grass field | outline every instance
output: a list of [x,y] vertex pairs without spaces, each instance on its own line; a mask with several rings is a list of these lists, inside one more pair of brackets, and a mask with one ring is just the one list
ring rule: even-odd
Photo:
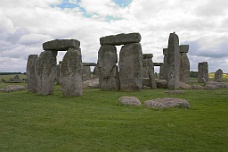
[[[124,92],[120,91],[116,92],[107,91],[103,91],[96,89],[85,89],[83,97],[63,97],[60,91],[56,90],[53,95],[45,96],[30,93],[24,91],[9,93],[0,93],[0,152],[83,152],[96,151],[105,152],[109,151],[114,152],[168,152],[172,151],[177,152],[227,152],[228,148],[228,89],[212,90],[186,90],[186,94],[172,95],[166,94],[164,89],[155,89],[157,90],[146,89],[139,92]],[[124,95],[135,96],[139,98],[141,102],[150,99],[165,97],[174,97],[183,98],[190,101],[191,109],[178,109],[160,110],[148,109],[143,106],[139,107],[131,107],[118,104],[118,98]]]

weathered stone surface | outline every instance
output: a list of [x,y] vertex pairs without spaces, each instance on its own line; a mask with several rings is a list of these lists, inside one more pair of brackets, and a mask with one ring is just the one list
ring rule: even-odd
[[43,53],[42,51],[36,62],[36,68],[37,86],[37,93],[39,94],[46,95],[53,94],[53,87],[54,83],[57,73],[56,57],[57,53],[56,51],[44,51]]
[[155,66],[161,66],[165,63],[160,63],[156,62],[152,64]]
[[116,47],[111,45],[102,45],[98,53],[98,63],[99,75],[100,89],[103,90],[119,90],[119,85],[118,72],[118,68],[116,64],[117,62],[117,54]]
[[156,80],[157,88],[167,88],[167,81],[166,80],[162,80],[156,79],[155,82]]
[[91,78],[91,70],[90,66],[85,66],[84,64],[83,69],[83,81],[90,80]]
[[141,90],[142,88],[142,61],[143,63],[142,55],[142,51],[141,44],[139,43],[134,43],[130,44],[127,44],[122,47],[120,51],[120,56],[119,65],[120,71],[119,69],[120,88],[122,90],[128,91],[132,91]]
[[99,78],[95,78],[97,79],[94,79],[83,81],[83,88],[99,88]]
[[180,45],[180,53],[188,53],[189,49],[189,45]]
[[11,92],[18,91],[26,90],[26,87],[25,86],[17,85],[9,85],[4,88],[0,89],[0,92],[4,92],[7,93]]
[[180,74],[180,81],[185,83],[189,83],[190,71],[190,63],[188,57],[186,53],[180,53],[180,72],[179,70]]
[[143,54],[143,59],[152,59],[153,58],[153,54]]
[[85,63],[84,61],[83,66],[97,66],[97,64],[95,63],[91,63],[87,62]]
[[221,82],[222,82],[223,72],[221,69],[218,69],[215,73],[214,77],[214,81]]
[[159,75],[159,79],[164,79],[165,77],[165,71],[164,67],[165,69],[164,64],[160,66]]
[[191,89],[195,89],[200,90],[204,89],[204,87],[199,85],[194,84],[190,86],[193,88]]
[[141,41],[141,37],[140,33],[131,33],[127,34],[121,33],[123,34],[113,35],[112,35],[100,38],[100,44],[103,45],[122,45],[132,43],[139,43]]
[[206,81],[207,83],[208,79],[208,63],[206,62],[200,62],[202,63],[198,63],[198,82],[205,82]]
[[69,49],[69,48],[73,48],[78,50],[80,46],[80,42],[78,40],[74,39],[58,39],[54,40],[48,41],[44,43],[43,44],[43,49],[45,50],[60,51],[65,51]]
[[62,76],[61,71],[62,65],[62,61],[59,61],[59,64],[57,66],[57,75],[56,80],[57,84],[61,84],[61,76],[62,78],[61,74]]
[[213,85],[217,87],[215,88],[228,88],[228,82],[217,82],[213,81],[209,81],[208,80],[207,85]]
[[163,51],[164,58],[163,61],[164,64],[163,69],[164,70],[163,74],[164,75],[160,78],[163,79],[167,81],[167,74],[168,60],[167,62],[168,49],[166,48],[164,48]]
[[26,70],[27,76],[28,87],[28,91],[35,93],[37,92],[37,84],[36,69],[36,60],[38,59],[38,55],[29,55],[28,58]]
[[216,85],[210,84],[206,84],[204,87],[205,90],[214,90],[218,88]]
[[182,82],[181,81],[179,85],[181,89],[191,89],[193,87],[190,85]]
[[180,58],[180,53],[179,40],[178,36],[174,33],[170,33],[168,43],[168,47],[167,64],[167,85],[168,89],[175,89],[179,88],[179,76]]
[[64,96],[81,96],[83,95],[82,82],[82,67],[83,69],[82,61],[81,52],[82,51],[71,48],[69,49],[68,49],[66,54],[65,54],[63,58],[61,71],[62,75],[62,92]]
[[159,99],[148,100],[144,102],[144,104],[146,107],[158,109],[174,108],[190,108],[190,105],[187,100],[183,99],[175,98],[157,98]]
[[154,68],[152,58],[153,55],[151,54],[143,54],[143,58],[144,56],[143,61],[142,72],[143,82],[143,86],[149,87],[152,88],[157,88],[156,82],[155,81]]
[[141,104],[140,100],[136,97],[132,96],[123,96],[119,98],[119,102],[122,104],[127,105],[138,106],[142,105]]

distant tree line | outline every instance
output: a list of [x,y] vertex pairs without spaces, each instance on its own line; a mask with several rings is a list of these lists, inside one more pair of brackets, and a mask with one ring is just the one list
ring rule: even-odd
[[190,77],[195,78],[199,77],[198,76],[198,72],[194,71],[190,71]]
[[26,75],[26,72],[21,73],[23,72],[0,72],[0,75],[7,75],[18,74],[22,74]]

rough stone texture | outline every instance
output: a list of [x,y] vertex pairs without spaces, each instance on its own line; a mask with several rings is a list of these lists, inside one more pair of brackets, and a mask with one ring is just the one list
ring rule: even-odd
[[118,68],[116,64],[117,62],[117,54],[116,47],[111,45],[102,45],[98,53],[98,63],[99,75],[100,89],[103,90],[119,90],[119,85],[118,72]]
[[191,85],[181,82],[180,83],[180,88],[183,89],[191,89],[193,87]]
[[188,57],[186,53],[180,53],[180,81],[185,83],[189,83],[190,71],[190,63]]
[[214,81],[221,82],[222,82],[223,71],[220,69],[218,69],[215,73],[214,77]]
[[95,63],[90,63],[86,62],[88,63],[83,63],[83,66],[97,66],[97,64]]
[[83,88],[99,88],[99,78],[94,79],[88,80],[87,80],[83,82]]
[[189,49],[189,45],[180,45],[180,53],[188,53]]
[[42,95],[46,95],[53,94],[53,87],[54,83],[57,73],[57,65],[56,60],[57,52],[55,51],[44,51],[43,53],[42,51],[36,62],[36,68],[37,86],[37,93]]
[[123,96],[119,98],[119,102],[122,104],[127,105],[138,106],[142,105],[141,104],[140,100],[136,97],[132,96]]
[[55,40],[48,41],[44,43],[43,44],[43,49],[47,51],[49,50],[56,51],[65,51],[69,49],[69,48],[73,48],[78,50],[80,46],[80,42],[78,40],[74,39],[57,39]]
[[142,72],[143,82],[143,86],[149,87],[152,88],[157,88],[156,82],[155,81],[154,68],[152,59],[153,55],[154,54],[143,54],[143,61]]
[[205,90],[214,90],[218,88],[218,86],[211,84],[206,84],[204,87]]
[[81,96],[83,95],[82,82],[82,72],[83,68],[82,61],[81,52],[82,51],[71,48],[67,50],[67,52],[63,58],[61,71],[62,75],[62,92],[64,96]]
[[130,44],[127,44],[122,47],[120,51],[120,55],[119,68],[120,68],[119,73],[120,85],[120,89],[126,91],[132,91],[141,90],[142,88],[142,64],[143,60],[142,55],[142,51],[141,44],[139,43],[134,43]]
[[84,64],[83,69],[83,81],[90,80],[91,78],[91,70],[90,66],[85,66]]
[[164,65],[163,63],[160,67],[159,74],[159,79],[164,79],[165,77],[165,73],[164,75],[165,71]]
[[9,85],[4,88],[0,89],[0,92],[4,92],[7,93],[11,92],[18,91],[26,90],[26,87],[25,86],[17,85]]
[[160,80],[156,79],[155,82],[156,80],[157,88],[167,88],[167,81],[165,80]]
[[192,89],[194,89],[201,90],[205,88],[202,86],[193,84],[192,86],[191,84]]
[[180,58],[180,53],[179,40],[178,36],[174,33],[170,33],[168,43],[168,47],[167,64],[167,85],[168,89],[175,89],[179,88],[179,76]]
[[198,64],[198,82],[205,82],[206,81],[207,83],[208,79],[208,63],[206,62],[202,62]]
[[113,35],[112,35],[100,38],[100,44],[103,45],[123,45],[131,43],[139,43],[141,41],[141,37],[140,33],[131,33],[127,34],[121,33],[123,34]]
[[164,58],[163,61],[164,65],[163,68],[164,70],[163,75],[161,79],[163,79],[167,81],[168,77],[167,76],[167,72],[168,68],[167,70],[168,64],[167,57],[168,53],[168,49],[166,48],[164,48],[163,51]]
[[28,58],[26,70],[27,76],[28,87],[28,91],[31,92],[36,93],[37,91],[37,84],[36,69],[36,60],[38,59],[38,55],[29,55]]
[[208,81],[206,86],[209,85],[213,85],[217,87],[215,88],[228,88],[228,83],[226,82],[218,82],[212,81]]
[[57,75],[56,80],[57,84],[61,84],[61,77],[62,73],[61,75],[62,62],[60,60],[59,63],[57,66]]
[[157,98],[159,99],[148,100],[144,102],[144,104],[146,107],[158,109],[174,108],[190,108],[190,105],[187,100],[183,99],[175,98]]

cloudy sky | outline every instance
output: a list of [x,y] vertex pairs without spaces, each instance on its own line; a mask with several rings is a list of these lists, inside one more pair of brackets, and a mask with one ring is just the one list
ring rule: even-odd
[[[179,36],[180,44],[190,44],[190,49],[188,54],[191,65],[191,70],[196,71],[198,67],[198,62],[208,62],[209,66],[209,72],[213,72],[220,68],[225,72],[228,72],[228,0],[134,0],[0,0],[0,72],[7,72],[11,71],[18,72],[25,72],[26,68],[27,60],[29,54],[39,54],[43,51],[42,44],[46,41],[54,39],[71,38],[77,39],[81,42],[82,56],[83,62],[96,62],[100,45],[99,38],[103,36],[112,35],[122,33],[139,32],[142,36],[142,45],[143,53],[154,53],[153,62],[163,62],[163,56],[162,49],[167,47],[169,33],[174,32]],[[58,57],[59,62],[62,58],[65,52],[59,52]]]

